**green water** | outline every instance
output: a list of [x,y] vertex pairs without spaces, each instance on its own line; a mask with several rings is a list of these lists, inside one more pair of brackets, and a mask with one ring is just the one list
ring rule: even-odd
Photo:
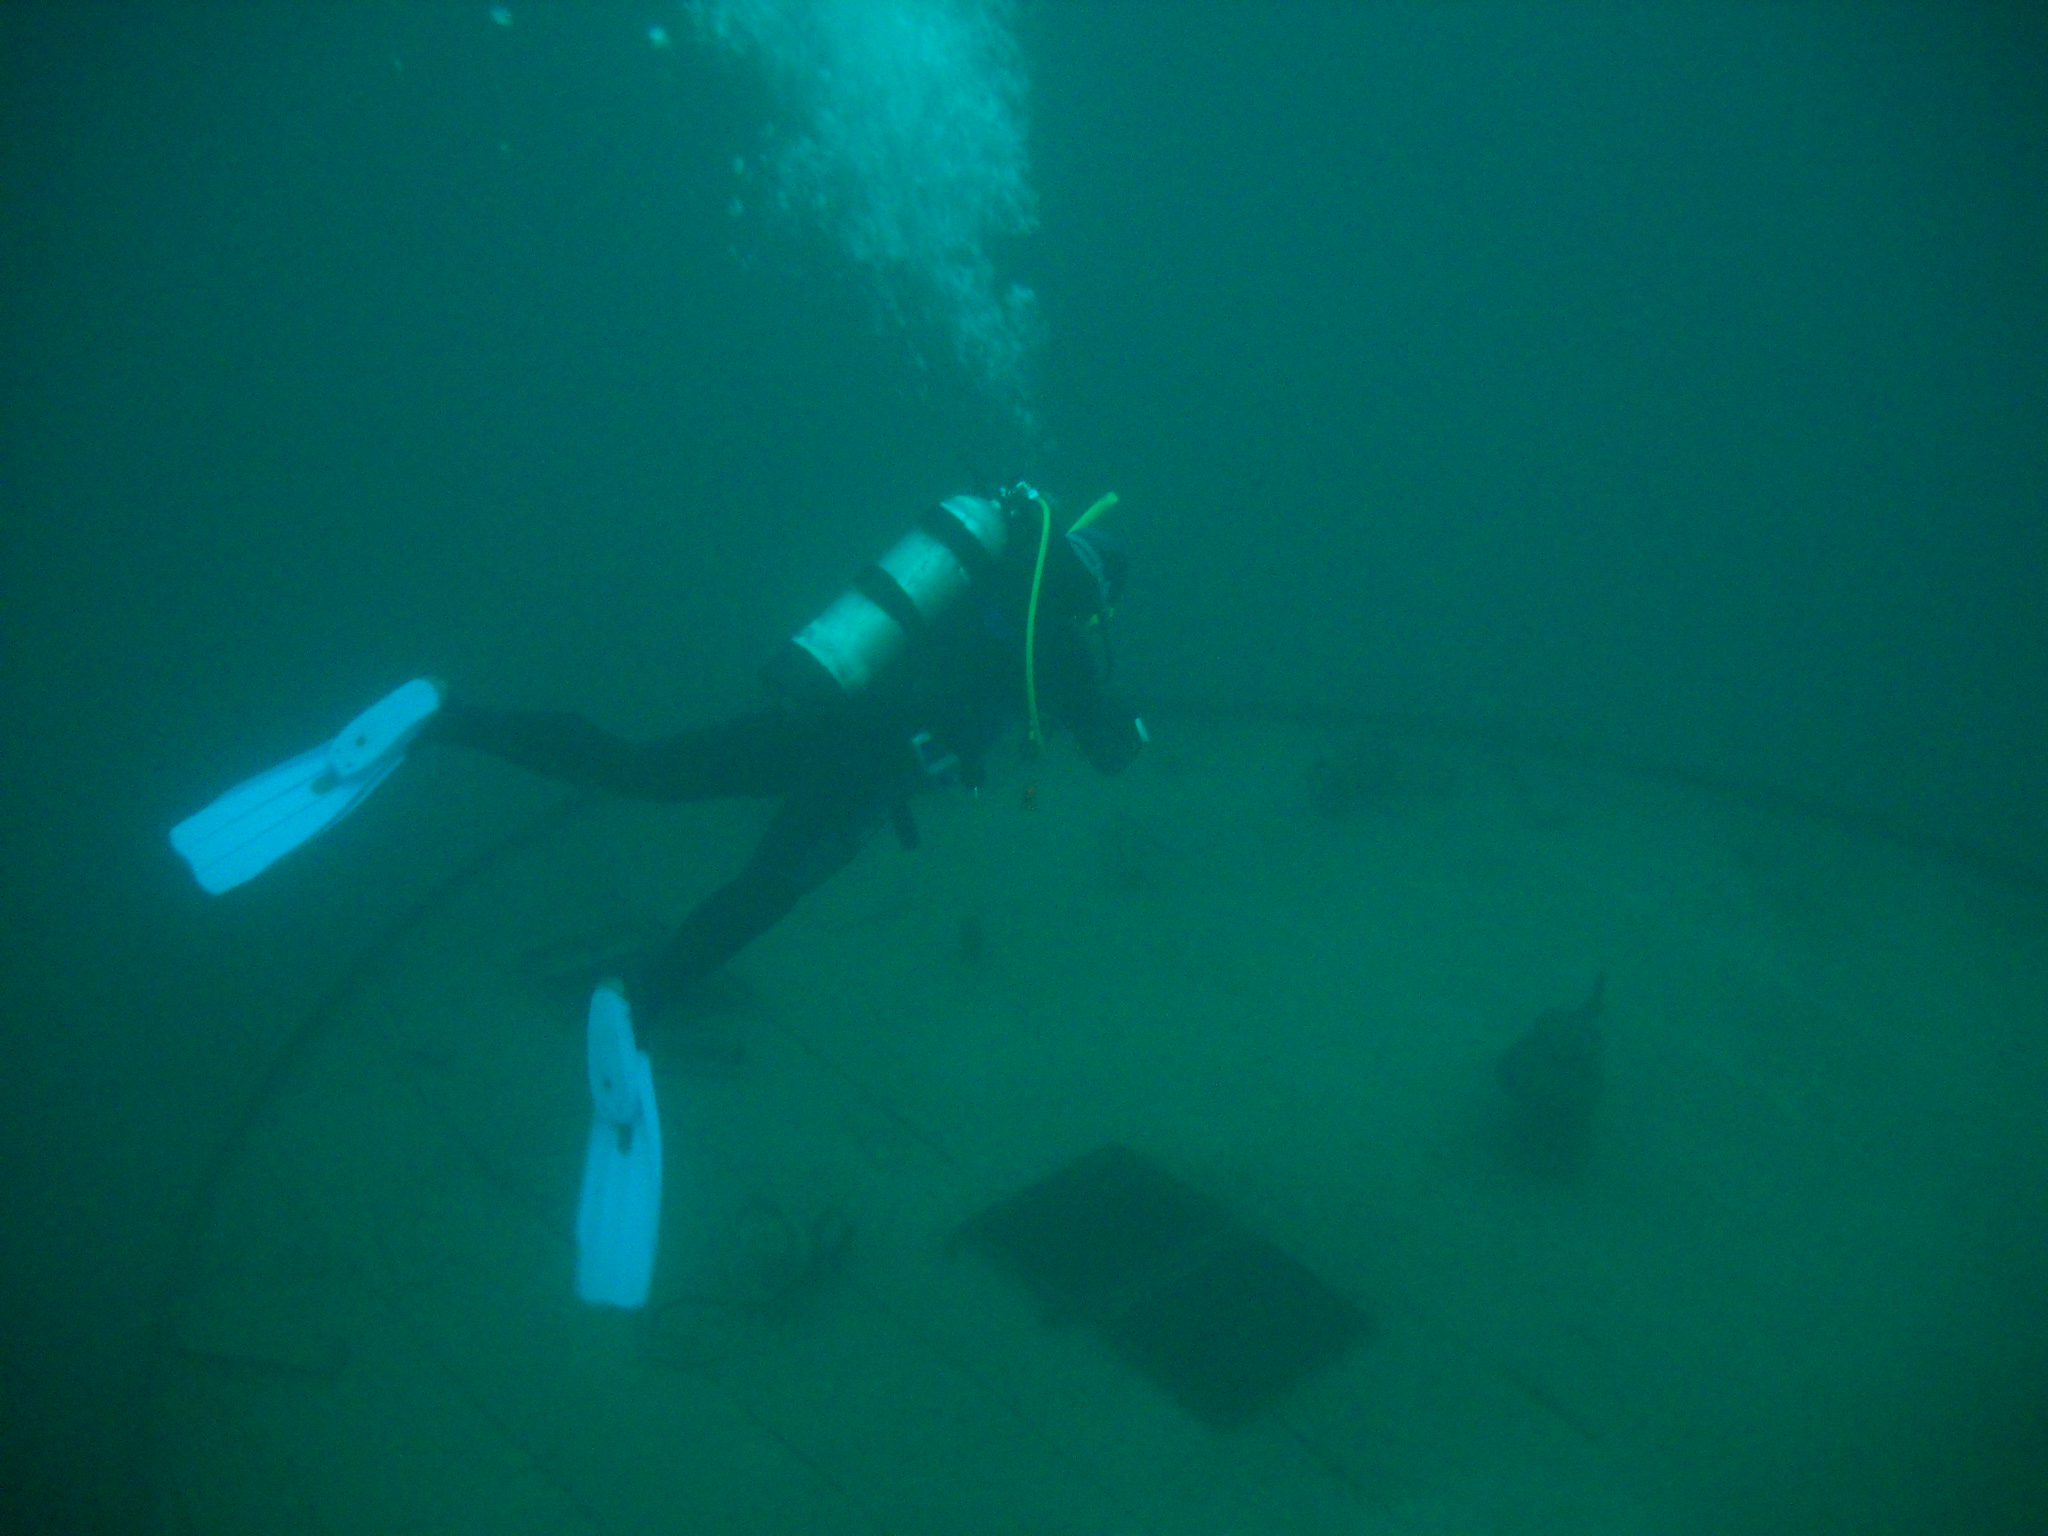
[[[271,1053],[393,910],[546,799],[536,787],[471,765],[394,787],[337,848],[219,903],[201,898],[162,842],[166,827],[238,776],[309,744],[398,680],[432,670],[479,697],[579,710],[647,734],[752,700],[756,665],[934,495],[1024,474],[1076,500],[1114,486],[1140,565],[1121,623],[1120,678],[1135,698],[1258,711],[1341,708],[1500,723],[1813,800],[2048,883],[2048,517],[2048,33],[2030,7],[1363,6],[1303,4],[968,7],[953,74],[899,73],[900,34],[702,39],[677,7],[325,7],[16,5],[0,10],[0,569],[7,720],[1,1304],[5,1501],[53,1530],[130,1524],[140,1356],[182,1210]],[[2040,1399],[2016,1407],[2012,1458],[1975,1466],[1944,1506],[2024,1529],[2027,1457],[2044,1453]]]

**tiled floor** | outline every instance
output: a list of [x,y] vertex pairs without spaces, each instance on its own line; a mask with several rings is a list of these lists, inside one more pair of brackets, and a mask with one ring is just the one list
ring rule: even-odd
[[[157,1406],[168,1506],[195,1531],[1249,1532],[1798,1530],[1903,1521],[1961,1480],[2009,1477],[1990,1450],[2039,1405],[2045,1225],[2048,919],[2031,899],[1848,832],[1618,773],[1403,736],[1171,724],[1128,780],[1102,783],[1056,754],[1030,780],[1013,764],[981,798],[925,806],[918,853],[881,843],[742,960],[703,1018],[649,1023],[668,1161],[657,1305],[638,1318],[585,1310],[571,1297],[569,1237],[587,1110],[572,973],[578,953],[672,917],[741,856],[760,809],[595,807],[451,897],[353,1000],[272,1104],[222,1192]],[[1219,1203],[1372,1317],[1373,1334],[1229,1431],[1207,1427],[1090,1328],[1052,1324],[1024,1285],[944,1242],[964,1218],[1096,1147],[1124,1144]],[[1504,1139],[1495,1059],[1544,1011],[1577,1002],[1604,971],[1603,1099],[1581,1164],[1527,1167]]]

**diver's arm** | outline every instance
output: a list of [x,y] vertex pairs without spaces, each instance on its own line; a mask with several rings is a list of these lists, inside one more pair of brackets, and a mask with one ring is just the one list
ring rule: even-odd
[[1142,722],[1129,712],[1102,700],[1100,708],[1088,716],[1069,720],[1068,725],[1091,765],[1105,774],[1119,774],[1140,755],[1146,739]]
[[1120,774],[1137,758],[1145,742],[1144,728],[1132,712],[1107,694],[1096,649],[1081,628],[1066,625],[1058,633],[1057,641],[1041,659],[1058,722],[1072,733],[1091,765],[1104,774]]

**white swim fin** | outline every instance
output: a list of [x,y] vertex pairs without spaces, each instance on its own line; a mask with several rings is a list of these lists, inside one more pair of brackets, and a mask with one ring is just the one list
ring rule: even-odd
[[441,690],[423,677],[403,685],[357,717],[334,740],[240,784],[172,829],[172,847],[189,862],[201,887],[217,895],[243,883],[341,818],[382,782],[401,761],[414,736],[442,704]]
[[648,1297],[658,1241],[662,1191],[661,1132],[649,1057],[635,1046],[628,1003],[616,982],[605,982],[591,996],[587,1027],[587,1060],[593,1107],[576,1227],[578,1253],[576,1291],[584,1302],[627,1308],[641,1308]]

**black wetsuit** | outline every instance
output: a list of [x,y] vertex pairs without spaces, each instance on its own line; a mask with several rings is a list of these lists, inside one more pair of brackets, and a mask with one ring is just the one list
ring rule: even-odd
[[[645,744],[626,742],[574,714],[501,710],[449,702],[421,738],[479,750],[561,781],[628,797],[674,802],[723,797],[781,798],[782,804],[744,869],[692,910],[671,942],[626,979],[637,1007],[650,1014],[667,1006],[789,913],[803,896],[845,866],[877,827],[893,818],[910,843],[909,798],[934,782],[927,766],[937,746],[958,759],[963,780],[978,784],[985,753],[1024,714],[1024,618],[1029,581],[1014,558],[940,619],[866,694],[825,714],[780,704]],[[1107,773],[1121,771],[1139,752],[1136,720],[1107,702],[1105,669],[1078,618],[1094,608],[1094,582],[1057,537],[1053,540],[1037,634],[1037,686],[1042,720],[1073,732],[1091,763]],[[922,757],[912,738],[922,731],[932,738]]]

